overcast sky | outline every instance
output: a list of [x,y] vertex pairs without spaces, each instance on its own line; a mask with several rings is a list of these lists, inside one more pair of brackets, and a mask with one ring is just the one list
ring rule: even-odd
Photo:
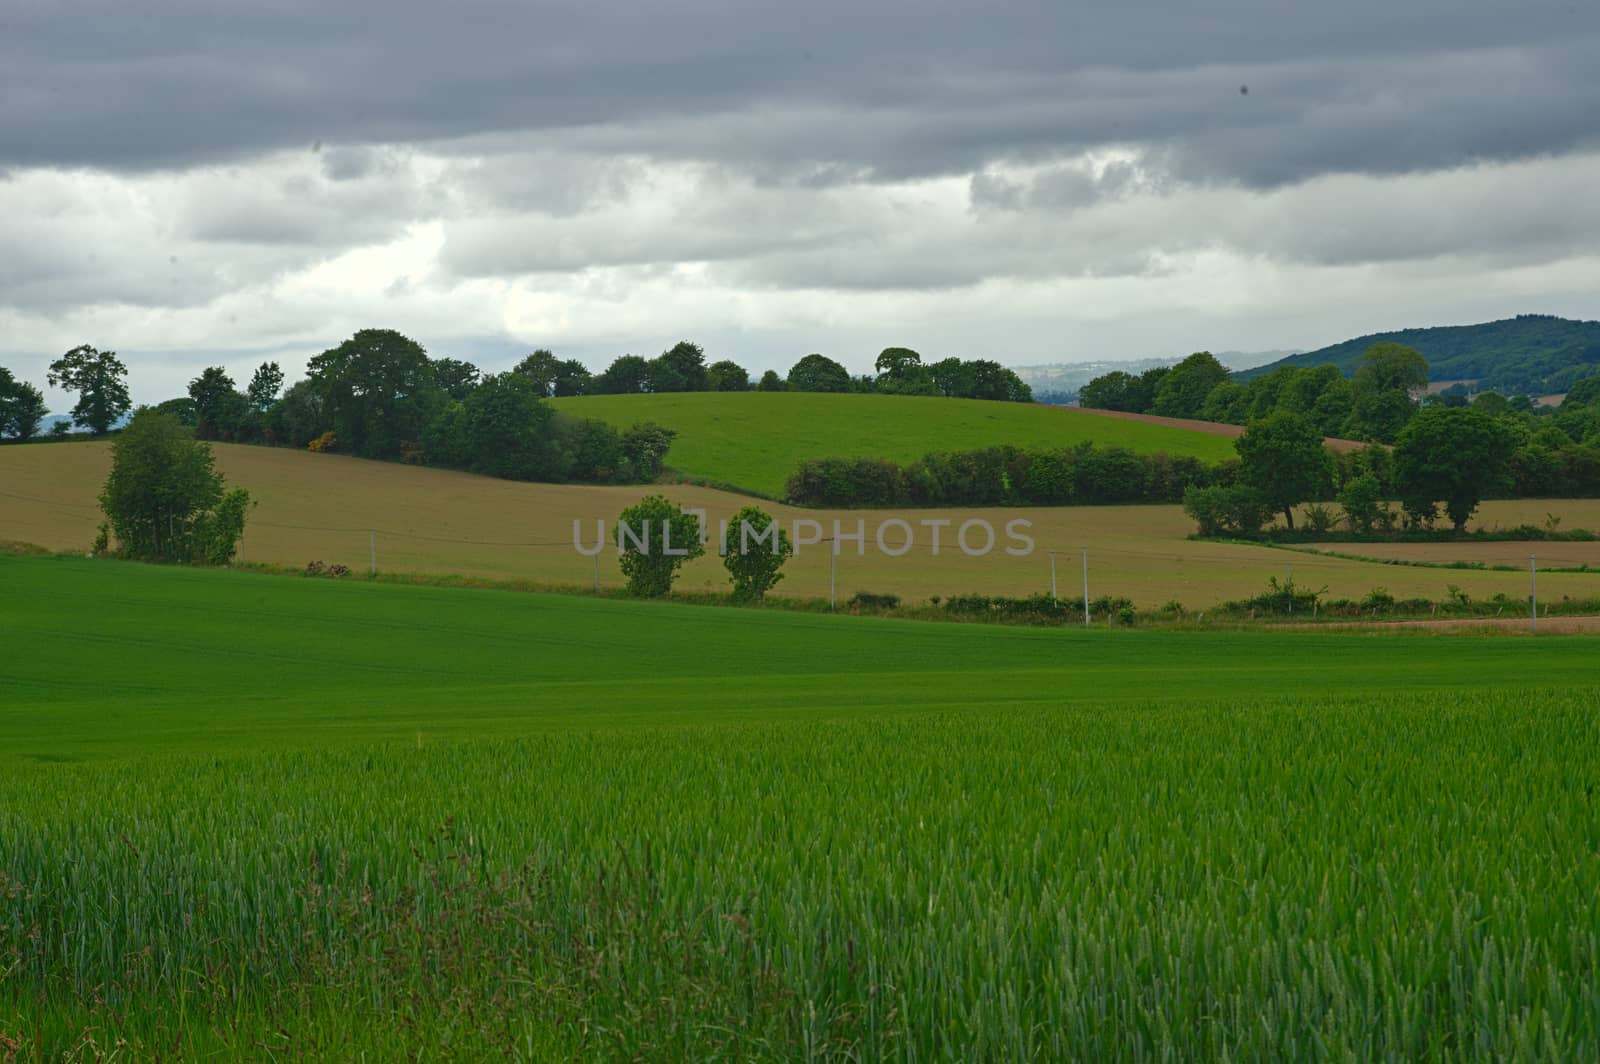
[[819,350],[862,372],[884,345],[1019,364],[1317,346],[1380,329],[1486,320],[1527,311],[1600,318],[1600,9],[1589,0],[1353,0],[1316,6],[1271,0],[1004,3],[577,0],[573,3],[380,0],[5,0],[0,5],[0,362],[41,385],[48,360],[80,342],[117,350],[129,365],[136,402],[176,396],[201,366],[223,363],[242,377],[267,356],[298,376],[306,358],[365,326],[398,327],[430,350],[501,370],[538,345],[601,367],[621,353],[652,355],[684,337],[759,371]]

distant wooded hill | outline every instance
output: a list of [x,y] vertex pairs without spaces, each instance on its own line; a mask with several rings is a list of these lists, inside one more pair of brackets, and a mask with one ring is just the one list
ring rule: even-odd
[[1520,315],[1514,318],[1473,325],[1409,329],[1363,336],[1317,350],[1297,354],[1236,375],[1236,379],[1246,381],[1283,366],[1312,367],[1333,363],[1348,377],[1358,368],[1364,352],[1374,343],[1393,342],[1413,347],[1427,359],[1433,381],[1477,380],[1476,390],[1491,390],[1510,395],[1538,395],[1564,392],[1578,379],[1600,372],[1600,321],[1577,321],[1549,315]]

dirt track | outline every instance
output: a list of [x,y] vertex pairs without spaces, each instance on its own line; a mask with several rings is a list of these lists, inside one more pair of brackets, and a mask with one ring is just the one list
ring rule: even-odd
[[[1514,617],[1484,618],[1463,618],[1373,622],[1328,623],[1285,626],[1303,629],[1333,629],[1378,632],[1388,629],[1419,629],[1450,633],[1481,633],[1489,631],[1512,635],[1531,635],[1530,621],[1526,615]],[[1538,633],[1571,635],[1600,633],[1600,616],[1562,616],[1558,617],[1540,617],[1538,621]]]
[[[1191,419],[1170,418],[1153,415],[1074,407],[1059,407],[1066,414],[1123,419],[1194,431],[1211,435],[1235,438],[1243,434],[1244,427],[1236,425]],[[1363,442],[1334,438],[1325,438],[1325,445],[1336,452],[1350,452],[1367,446]]]

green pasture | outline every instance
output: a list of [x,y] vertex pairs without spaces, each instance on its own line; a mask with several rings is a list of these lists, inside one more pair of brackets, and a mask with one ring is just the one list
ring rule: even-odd
[[625,427],[639,421],[654,421],[679,432],[667,456],[668,465],[683,476],[781,498],[785,482],[803,459],[863,455],[907,462],[936,451],[973,450],[1005,444],[1037,449],[1070,447],[1087,441],[1147,453],[1162,451],[1214,461],[1235,455],[1231,439],[1190,430],[1096,416],[1034,404],[867,394],[752,392],[593,396],[554,400],[558,409]]

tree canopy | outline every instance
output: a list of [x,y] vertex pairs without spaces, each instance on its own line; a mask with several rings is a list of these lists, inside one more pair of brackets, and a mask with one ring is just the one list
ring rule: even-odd
[[5,367],[0,367],[0,438],[30,439],[36,434],[47,409],[42,393],[27,382],[17,380]]
[[803,357],[790,369],[787,380],[788,388],[794,391],[835,393],[851,391],[851,378],[847,369],[842,365],[820,354],[813,353]]
[[195,438],[175,417],[142,408],[112,445],[112,467],[99,501],[123,555],[144,560],[224,564],[233,557],[243,531],[249,494],[241,488],[226,492],[223,477],[216,471],[211,447]]
[[1307,418],[1286,410],[1280,410],[1252,424],[1234,443],[1241,460],[1240,478],[1274,509],[1284,514],[1287,527],[1293,530],[1293,508],[1327,490],[1331,482],[1332,462],[1321,435]]
[[1393,451],[1394,481],[1407,513],[1427,514],[1441,501],[1456,531],[1460,532],[1483,498],[1506,483],[1509,460],[1516,449],[1516,440],[1503,421],[1480,410],[1431,406],[1418,411],[1400,433]]
[[81,345],[65,353],[52,363],[48,372],[48,381],[52,386],[79,393],[79,398],[72,411],[73,421],[100,436],[108,431],[131,409],[131,401],[126,382],[127,370],[114,352],[98,350],[90,345]]

